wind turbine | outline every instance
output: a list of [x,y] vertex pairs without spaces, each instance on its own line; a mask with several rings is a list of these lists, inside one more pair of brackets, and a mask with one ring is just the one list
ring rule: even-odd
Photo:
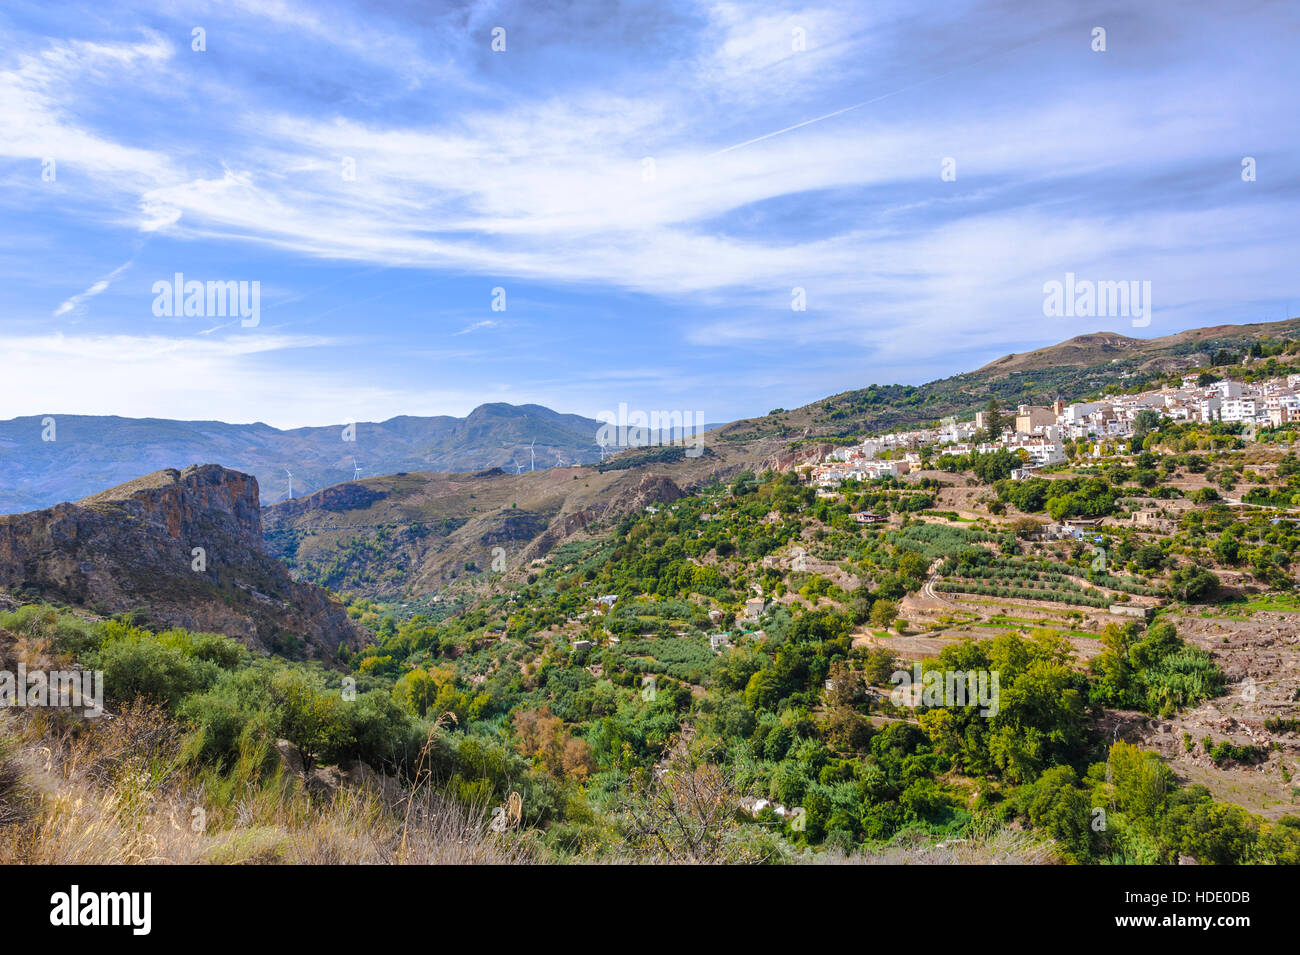
[[535,438],[530,445],[530,471],[535,471],[535,454],[534,450],[535,442]]
[[354,456],[352,459],[354,464],[354,481],[358,479],[362,469],[358,466]]
[[512,462],[516,468],[516,474],[521,473],[524,467],[520,464],[516,460],[512,458]]
[[293,500],[293,487],[292,482],[293,476],[291,472],[288,468],[284,469],[288,477],[288,499]]

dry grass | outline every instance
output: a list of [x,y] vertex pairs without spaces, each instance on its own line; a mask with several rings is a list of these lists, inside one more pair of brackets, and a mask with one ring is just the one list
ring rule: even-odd
[[[384,792],[362,785],[342,786],[322,795],[281,765],[266,745],[247,746],[236,763],[221,770],[199,766],[190,756],[189,742],[160,709],[138,703],[110,717],[91,722],[57,710],[0,711],[0,864],[61,865],[120,864],[302,864],[523,865],[547,860],[538,831],[519,831],[517,818],[507,813],[501,833],[484,807],[469,808],[437,792],[427,775],[417,774],[417,785]],[[1061,861],[1051,845],[1022,832],[1000,830],[974,839],[935,844],[917,838],[868,853],[791,854],[779,860],[839,864],[977,865],[1050,864]],[[666,824],[653,826],[656,839],[637,839],[565,859],[572,863],[640,864],[756,861],[751,852],[664,851],[677,844],[676,830]],[[676,797],[667,804],[669,809],[695,805]],[[703,805],[713,807],[712,788],[705,786]]]
[[31,815],[33,798],[28,782],[29,769],[24,764],[22,753],[14,740],[0,736],[0,831],[25,821]]
[[966,839],[934,843],[921,840],[903,841],[876,850],[848,855],[831,850],[816,857],[815,861],[820,864],[875,865],[1043,865],[1059,864],[1064,861],[1051,842],[1029,833],[1011,829],[999,829],[987,835]]
[[95,724],[68,722],[65,715],[45,711],[35,715],[0,714],[0,864],[72,865],[111,864],[525,864],[537,858],[536,846],[525,833],[492,831],[486,813],[467,809],[425,788],[405,792],[397,806],[368,788],[342,788],[324,797],[310,794],[296,777],[279,768],[265,774],[265,752],[252,752],[224,774],[196,768],[186,755],[185,741],[160,711],[141,704]]

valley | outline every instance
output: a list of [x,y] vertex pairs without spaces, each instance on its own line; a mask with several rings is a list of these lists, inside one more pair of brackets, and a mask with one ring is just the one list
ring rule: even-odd
[[[1300,605],[1294,596],[1300,535],[1289,499],[1300,491],[1293,422],[1178,413],[1202,389],[1261,389],[1285,399],[1300,368],[1300,341],[1245,326],[1159,346],[1196,349],[1153,367],[1148,347],[1090,339],[1065,346],[1078,374],[1107,380],[1097,392],[1050,396],[1059,407],[1109,408],[1071,432],[1027,406],[1005,419],[996,398],[953,408],[948,419],[917,418],[908,398],[828,422],[825,403],[719,428],[698,458],[636,448],[590,464],[528,473],[411,471],[338,483],[293,500],[259,507],[253,479],[214,466],[159,473],[72,505],[0,519],[0,654],[26,666],[76,665],[105,671],[111,726],[166,724],[173,748],[155,786],[159,807],[198,787],[214,828],[169,849],[171,861],[305,861],[336,851],[343,832],[371,861],[402,862],[416,825],[425,862],[443,852],[426,823],[436,815],[455,821],[457,839],[514,861],[788,862],[928,859],[958,840],[964,862],[1300,863]],[[996,707],[901,690],[916,672],[937,686],[995,674]],[[125,784],[79,778],[72,742],[39,774],[46,792]],[[42,725],[10,713],[4,727],[19,748],[52,744]],[[1104,374],[1115,348],[1139,364],[1131,377]],[[383,820],[367,833],[351,830],[339,806]],[[197,540],[212,546],[206,578],[188,565]],[[89,726],[75,736],[89,745],[107,730]]]

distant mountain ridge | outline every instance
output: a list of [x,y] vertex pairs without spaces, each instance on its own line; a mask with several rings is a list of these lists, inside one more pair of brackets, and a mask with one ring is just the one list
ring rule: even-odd
[[[497,467],[512,476],[521,470],[549,470],[560,464],[593,465],[602,459],[595,440],[603,422],[534,405],[482,405],[464,418],[400,416],[383,422],[355,424],[355,443],[344,440],[344,425],[282,431],[266,425],[55,415],[56,440],[44,442],[45,418],[34,416],[0,422],[0,513],[31,510],[79,498],[163,468],[181,468],[210,460],[257,477],[264,507],[286,500],[291,470],[295,500],[327,488],[340,488],[337,494],[314,500],[308,509],[318,514],[370,506],[353,484],[355,458],[363,480],[387,476],[459,474],[474,482]],[[726,475],[739,465],[783,464],[869,432],[919,425],[949,415],[969,416],[993,397],[1007,405],[1048,403],[1059,396],[1074,401],[1109,384],[1131,384],[1205,364],[1216,349],[1234,350],[1266,338],[1300,338],[1300,320],[1192,329],[1149,340],[1106,331],[1085,333],[1055,345],[998,358],[979,369],[919,385],[875,385],[830,396],[798,408],[706,428],[705,454],[668,469],[661,447],[628,453],[604,465],[665,472],[690,484],[707,474]],[[278,512],[270,525],[283,528],[293,508]],[[310,530],[316,518],[306,517],[300,530]],[[438,514],[440,521],[467,515]],[[294,549],[273,551],[288,559]]]
[[290,470],[295,498],[354,478],[354,458],[364,477],[412,471],[463,472],[499,467],[513,474],[516,470],[600,461],[595,435],[602,422],[532,404],[518,406],[496,403],[481,405],[464,418],[400,416],[381,422],[359,422],[351,427],[355,441],[345,440],[345,425],[280,430],[262,423],[228,424],[223,422],[74,415],[27,416],[0,423],[0,513],[18,513],[80,498],[158,470],[214,461],[256,477],[265,505],[288,497]]

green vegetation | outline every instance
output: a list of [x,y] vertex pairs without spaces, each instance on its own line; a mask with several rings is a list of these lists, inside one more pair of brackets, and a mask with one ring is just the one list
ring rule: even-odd
[[1092,661],[1091,668],[1098,678],[1093,687],[1094,701],[1107,706],[1138,709],[1163,716],[1220,694],[1226,681],[1207,653],[1183,641],[1169,622],[1159,621],[1143,632],[1134,624],[1127,627],[1108,626],[1101,634],[1103,652]]
[[[716,861],[790,860],[809,850],[876,848],[898,838],[956,839],[1017,822],[1053,839],[1068,858],[1086,862],[1171,862],[1183,853],[1207,862],[1297,861],[1300,827],[1290,819],[1272,824],[1215,801],[1201,787],[1179,788],[1159,759],[1098,734],[1095,723],[1103,705],[1168,715],[1221,693],[1225,679],[1209,655],[1182,640],[1166,620],[1108,627],[1099,634],[1103,652],[1086,668],[1075,659],[1065,634],[1029,617],[996,616],[990,623],[1030,630],[949,644],[921,672],[998,674],[998,704],[912,705],[895,693],[895,674],[912,666],[887,647],[903,601],[937,571],[949,590],[1101,608],[1123,597],[1165,594],[1148,576],[1167,570],[1168,553],[1118,541],[1113,571],[1093,570],[1086,546],[1066,562],[1027,555],[1015,535],[915,519],[933,504],[934,488],[906,489],[888,481],[846,488],[842,499],[829,503],[789,474],[746,472],[651,512],[632,514],[554,550],[543,566],[456,612],[399,614],[372,599],[349,599],[349,614],[374,628],[376,643],[325,664],[298,664],[254,656],[228,639],[176,630],[152,632],[127,619],[88,622],[43,606],[0,616],[0,629],[49,641],[51,651],[103,670],[113,706],[141,699],[162,705],[184,731],[188,755],[212,774],[271,773],[276,739],[289,740],[306,768],[358,760],[410,783],[425,769],[442,794],[462,806],[499,806],[520,799],[520,825],[534,830],[548,859],[613,855],[646,844],[646,814],[666,798],[656,766],[770,804],[722,823],[707,852]],[[858,526],[848,514],[863,507],[905,515],[902,527]],[[1254,761],[1268,754],[1222,743],[1208,751],[1216,763]],[[1017,508],[1043,490],[1033,481],[999,487]],[[1092,491],[1084,478],[1066,480],[1040,503]],[[1191,600],[1201,580],[1175,571],[1173,589]],[[1059,609],[1062,629],[1083,614]],[[885,647],[854,639],[870,629]],[[762,611],[746,604],[761,591]]]

